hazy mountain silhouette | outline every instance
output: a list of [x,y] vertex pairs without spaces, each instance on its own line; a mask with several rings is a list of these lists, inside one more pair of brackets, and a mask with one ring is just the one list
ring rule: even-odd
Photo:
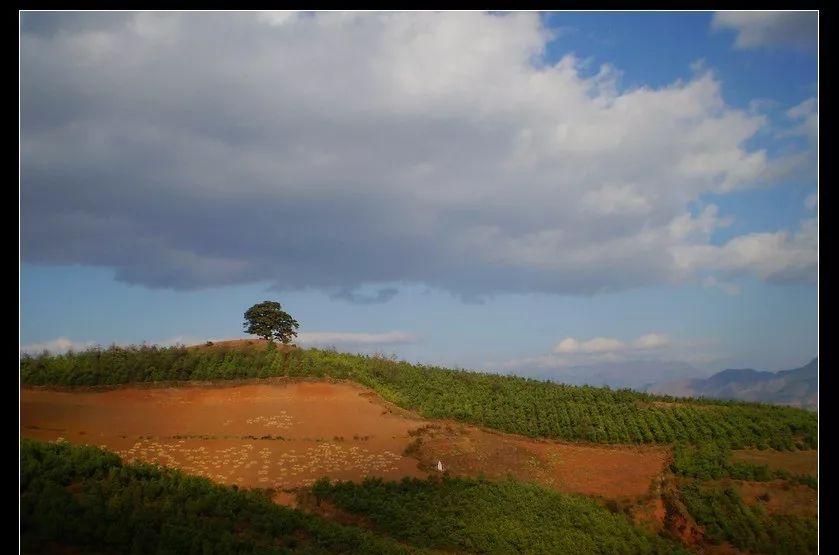
[[818,358],[799,368],[776,372],[759,371],[752,369],[727,369],[704,379],[692,379],[660,382],[646,389],[650,392],[678,396],[705,397],[774,403],[813,409],[818,408]]

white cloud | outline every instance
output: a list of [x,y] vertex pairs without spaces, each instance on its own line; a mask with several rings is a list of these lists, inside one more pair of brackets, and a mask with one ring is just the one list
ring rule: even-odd
[[581,207],[585,210],[589,210],[599,215],[640,214],[647,214],[651,209],[650,202],[641,195],[637,193],[629,186],[606,186],[587,192],[581,197]]
[[[642,350],[646,351],[660,349],[668,346],[670,342],[668,336],[662,333],[651,332],[641,336],[630,342],[623,341],[615,338],[599,337],[586,340],[579,340],[572,337],[568,337],[559,342],[553,349],[554,354],[566,356],[573,355],[583,356],[594,355],[622,355],[630,352]],[[550,359],[550,364],[555,364],[558,360],[548,357],[540,360],[547,363]],[[572,358],[560,360],[571,363]]]
[[787,231],[752,233],[735,237],[721,245],[699,245],[679,247],[674,252],[677,263],[687,273],[693,273],[701,269],[718,273],[727,279],[742,275],[751,275],[770,282],[816,282],[818,266],[818,247],[817,242],[818,224],[816,219],[809,219],[802,222],[798,230],[793,233]]
[[64,353],[71,350],[76,351],[81,351],[86,349],[95,345],[95,342],[80,342],[71,340],[65,337],[60,337],[52,340],[41,342],[35,342],[23,345],[19,348],[21,353],[33,354],[39,354],[45,351],[55,354]]
[[809,116],[817,112],[817,101],[815,97],[812,97],[789,109],[787,112],[788,117],[795,119],[801,119]]
[[391,331],[380,333],[346,332],[299,332],[295,342],[305,345],[330,345],[341,346],[345,345],[356,346],[383,346],[409,344],[418,342],[420,337],[415,334],[399,331]]
[[812,97],[787,110],[787,117],[794,122],[794,126],[781,132],[779,136],[801,136],[807,138],[811,145],[818,145],[819,121],[818,105],[816,97]]
[[584,354],[612,352],[624,349],[625,345],[622,341],[612,338],[597,337],[589,340],[581,341],[569,337],[564,339],[554,347],[554,352],[558,354],[567,354],[580,353]]
[[258,13],[258,18],[262,21],[272,26],[280,26],[288,23],[298,16],[298,12],[281,10],[275,10],[273,11],[263,11]]
[[713,346],[706,341],[675,341],[663,332],[649,332],[631,340],[602,337],[586,340],[565,338],[556,345],[551,353],[485,363],[487,370],[497,368],[518,374],[551,379],[568,383],[599,385],[607,384],[613,387],[645,387],[651,383],[688,377],[696,377],[705,373],[692,365],[699,364],[706,365],[717,360],[719,356],[707,350]]
[[660,333],[648,333],[640,337],[633,342],[633,346],[638,349],[658,349],[669,345],[670,341],[667,335]]
[[712,20],[712,29],[717,30],[725,29],[736,31],[735,47],[741,49],[750,49],[768,47],[814,48],[817,44],[818,34],[818,13],[814,11],[807,12],[801,11],[777,11],[771,12],[749,11],[730,11],[715,13]]
[[[762,185],[777,175],[781,160],[747,144],[768,123],[765,116],[727,106],[714,72],[702,68],[690,79],[655,88],[620,89],[616,69],[606,66],[592,76],[573,55],[550,64],[541,59],[551,34],[535,13],[456,13],[305,14],[203,13],[123,14],[117,19],[83,13],[72,20],[60,14],[27,14],[21,40],[21,243],[24,262],[113,267],[119,280],[154,287],[185,289],[270,280],[280,289],[321,288],[360,303],[384,302],[394,295],[385,288],[371,297],[353,293],[364,284],[423,283],[467,297],[525,291],[583,294],[697,279],[712,271],[729,271],[716,257],[703,254],[715,229],[727,221],[712,205],[695,214],[688,208],[707,195]],[[788,243],[764,241],[761,255],[812,268],[811,262],[789,255]],[[44,32],[32,23],[44,20],[62,32]],[[752,259],[752,274],[764,276],[761,259]]]

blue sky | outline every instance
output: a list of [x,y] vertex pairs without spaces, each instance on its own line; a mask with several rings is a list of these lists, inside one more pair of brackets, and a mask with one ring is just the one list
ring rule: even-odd
[[672,365],[674,378],[734,367],[780,370],[803,364],[817,354],[817,63],[814,16],[797,14],[626,13],[313,15],[309,14],[92,14],[26,14],[22,17],[21,206],[22,217],[21,344],[27,349],[137,342],[191,342],[241,336],[242,312],[254,302],[276,298],[301,322],[301,342],[367,352],[380,351],[423,362],[561,378],[569,369],[648,362],[651,368]]

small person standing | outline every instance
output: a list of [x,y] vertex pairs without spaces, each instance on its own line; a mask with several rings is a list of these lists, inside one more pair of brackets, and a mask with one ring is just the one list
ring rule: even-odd
[[443,472],[443,466],[442,461],[438,460],[437,467],[437,469],[439,472]]

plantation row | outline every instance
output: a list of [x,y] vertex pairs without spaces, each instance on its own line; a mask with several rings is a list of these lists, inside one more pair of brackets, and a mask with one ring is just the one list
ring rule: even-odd
[[727,542],[741,550],[754,553],[765,553],[798,555],[818,552],[818,526],[816,518],[790,515],[769,515],[760,506],[750,507],[745,504],[734,489],[698,484],[682,486],[680,494],[689,512],[704,529],[706,541],[719,543]]
[[72,447],[66,444],[52,444],[23,440],[21,447],[21,525],[22,553],[50,552],[218,554],[337,553],[363,553],[376,554],[417,552],[395,542],[354,527],[344,526],[275,504],[262,494],[239,491],[173,470],[137,463],[125,466],[116,455],[91,447]]
[[368,478],[361,483],[341,482],[332,484],[326,479],[318,480],[311,491],[318,500],[326,500],[348,512],[362,516],[370,522],[375,530],[415,546],[446,551],[482,553],[588,553],[615,554],[686,553],[679,544],[636,528],[624,514],[615,514],[585,497],[560,493],[510,480],[494,483],[481,480],[444,478],[440,480],[405,479],[400,482],[385,482],[377,478]]
[[677,442],[674,446],[671,470],[676,474],[683,476],[706,480],[729,478],[752,481],[767,481],[775,479],[783,479],[803,484],[817,490],[817,477],[806,475],[794,475],[787,471],[779,469],[773,470],[765,465],[731,460],[732,451],[727,445],[711,442],[699,444],[688,444],[684,442]]
[[191,349],[144,347],[93,349],[78,353],[25,357],[21,362],[22,383],[29,385],[109,385],[138,382],[259,378],[280,376],[301,377],[329,377],[356,381],[377,391],[384,398],[429,418],[448,418],[529,436],[601,443],[622,443],[719,442],[735,448],[748,446],[779,449],[816,448],[817,438],[817,415],[795,408],[714,400],[687,400],[607,388],[571,386],[522,378],[445,369],[380,358],[313,349],[285,352],[275,349]]

